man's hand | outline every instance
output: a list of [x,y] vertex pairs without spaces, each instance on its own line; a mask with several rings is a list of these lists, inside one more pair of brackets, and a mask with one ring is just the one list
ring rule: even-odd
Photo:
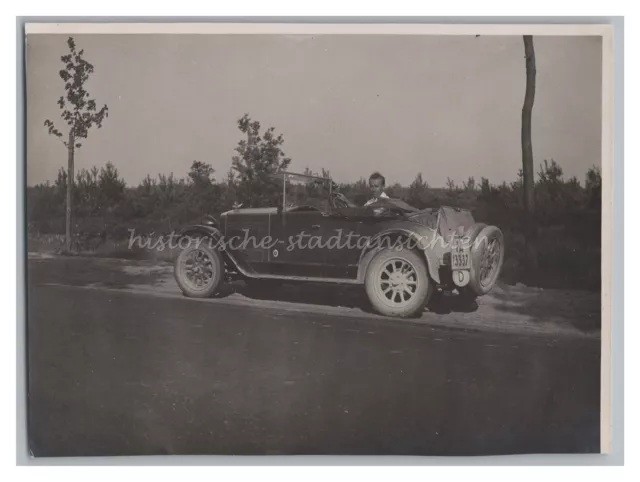
[[338,192],[334,192],[333,194],[334,200],[334,204],[336,204],[335,200],[337,200],[345,206],[343,207],[355,207],[343,194]]

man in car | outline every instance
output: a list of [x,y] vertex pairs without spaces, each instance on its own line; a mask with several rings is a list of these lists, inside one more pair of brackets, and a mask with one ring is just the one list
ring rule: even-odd
[[386,182],[384,176],[377,171],[370,175],[369,182],[369,186],[372,194],[372,198],[368,200],[364,205],[367,206],[376,202],[382,199],[387,199],[389,198],[384,191],[385,186]]
[[[369,186],[372,196],[364,205],[365,207],[377,202],[381,199],[389,199],[389,196],[384,191],[386,181],[383,175],[378,172],[374,172],[369,179]],[[357,206],[350,201],[341,193],[334,191],[334,196],[338,198],[346,207],[355,207]],[[385,208],[374,209],[374,213],[379,214],[383,212]]]

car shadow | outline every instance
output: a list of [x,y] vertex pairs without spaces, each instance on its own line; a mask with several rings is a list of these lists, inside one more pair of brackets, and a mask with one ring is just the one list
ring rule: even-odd
[[[533,323],[543,323],[568,324],[585,333],[592,333],[600,330],[601,322],[599,293],[573,290],[544,290],[537,288],[522,286],[512,286],[499,283],[491,292],[475,301],[470,301],[455,293],[435,292],[424,311],[438,315],[448,315],[454,313],[474,313],[482,311],[482,316],[490,316],[505,313],[524,318]],[[251,282],[237,281],[227,284],[215,297],[222,298],[237,293],[250,299],[357,309],[367,313],[380,316],[372,307],[362,286],[358,285],[341,285],[325,283],[283,283],[271,280]]]
[[363,288],[359,286],[340,285],[327,283],[321,283],[301,282],[294,284],[283,283],[271,281],[261,281],[245,282],[241,281],[227,284],[225,289],[220,292],[219,296],[227,296],[233,293],[238,293],[248,298],[257,300],[274,301],[349,308],[355,308],[372,312]]
[[477,311],[479,307],[478,303],[474,300],[470,301],[454,293],[436,292],[432,296],[427,306],[428,311],[436,314],[443,315],[454,313],[472,313]]
[[[224,298],[236,293],[254,300],[274,301],[304,304],[358,309],[366,313],[380,315],[371,306],[363,286],[357,285],[342,285],[326,283],[285,283],[270,281],[237,281],[230,283],[226,283],[223,287],[214,297],[219,298]],[[424,310],[437,314],[462,313],[475,312],[478,308],[478,304],[474,302],[470,305],[454,295],[450,296],[437,293],[436,292]]]

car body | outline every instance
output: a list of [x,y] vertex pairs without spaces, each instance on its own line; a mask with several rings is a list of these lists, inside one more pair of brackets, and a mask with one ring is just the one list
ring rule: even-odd
[[[199,248],[190,245],[176,262],[176,278],[184,293],[191,296],[210,296],[213,292],[210,286],[201,290],[189,289],[187,277],[189,266],[185,253],[194,253],[204,246],[201,255],[218,258],[200,270],[216,269],[227,277],[239,277],[246,280],[308,281],[366,285],[370,297],[384,294],[370,282],[372,264],[378,257],[387,259],[387,273],[380,267],[378,280],[387,291],[394,290],[394,297],[404,309],[385,309],[372,302],[379,312],[394,316],[410,316],[419,313],[435,290],[456,290],[471,298],[485,294],[492,288],[502,266],[504,247],[502,234],[497,227],[476,223],[468,210],[446,207],[418,210],[397,199],[382,199],[365,207],[353,207],[336,190],[336,186],[329,178],[282,172],[273,177],[283,182],[279,206],[263,208],[236,208],[222,214],[218,220],[208,216],[202,223],[184,228],[182,235],[200,242]],[[293,180],[320,187],[320,199],[325,192],[327,199],[312,203],[291,202],[291,198],[300,199],[290,192]],[[420,299],[406,305],[405,298],[417,285]],[[221,276],[211,274],[213,282],[219,285]],[[493,250],[490,262],[485,259],[491,245]],[[407,283],[405,292],[399,292],[403,280]],[[407,279],[403,273],[413,271]]]

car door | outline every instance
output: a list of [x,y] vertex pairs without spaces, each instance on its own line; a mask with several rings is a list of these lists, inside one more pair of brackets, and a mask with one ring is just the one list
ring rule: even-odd
[[366,219],[361,208],[357,208],[329,213],[322,227],[322,236],[325,241],[324,274],[328,278],[351,279],[356,279],[360,255],[367,243],[367,239],[362,238],[365,233]]
[[254,209],[244,209],[229,213],[225,218],[225,248],[229,250],[230,255],[242,266],[257,273],[268,273],[269,247],[265,238],[269,234],[270,210],[266,208],[256,208]]
[[271,217],[271,234],[275,241],[274,246],[269,255],[269,272],[274,275],[318,278],[324,276],[325,250],[323,243],[323,232],[322,228],[325,217],[321,211],[317,210],[297,211],[280,213]]

